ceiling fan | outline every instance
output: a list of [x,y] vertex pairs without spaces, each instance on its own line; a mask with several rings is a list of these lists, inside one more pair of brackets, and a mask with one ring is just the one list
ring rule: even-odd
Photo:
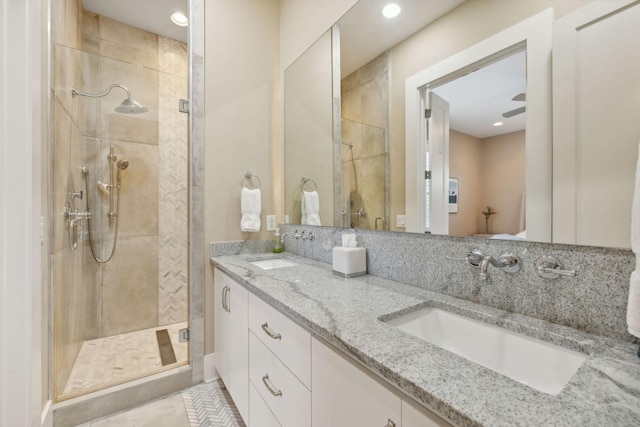
[[[501,115],[505,118],[509,118],[523,113],[526,111],[526,106],[523,106],[506,112]],[[518,94],[512,98],[512,101],[516,101],[525,102],[526,100],[526,93],[520,93]]]

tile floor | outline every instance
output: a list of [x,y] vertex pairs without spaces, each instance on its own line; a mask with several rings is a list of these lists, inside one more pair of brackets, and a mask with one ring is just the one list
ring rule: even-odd
[[[188,360],[188,348],[187,343],[178,343],[178,330],[187,327],[187,321],[93,340],[84,341],[64,390],[62,398],[75,396],[81,392],[92,391],[128,381],[186,364]],[[176,363],[164,366],[162,365],[155,331],[161,329],[168,329],[176,358]]]
[[181,392],[158,399],[128,410],[82,424],[77,427],[246,427],[243,422],[228,393],[220,381],[213,381],[208,383],[199,384]]

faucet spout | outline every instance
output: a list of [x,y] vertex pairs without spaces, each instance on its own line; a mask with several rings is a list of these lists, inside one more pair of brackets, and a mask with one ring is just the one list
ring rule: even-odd
[[510,254],[503,254],[497,259],[491,256],[485,256],[482,260],[480,264],[480,271],[479,276],[481,280],[486,280],[487,276],[487,272],[489,264],[493,265],[494,267],[499,268],[508,273],[514,273],[520,270],[521,266],[520,260],[517,256]]

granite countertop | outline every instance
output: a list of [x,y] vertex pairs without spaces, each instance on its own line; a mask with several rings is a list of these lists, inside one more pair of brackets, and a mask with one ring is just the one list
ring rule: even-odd
[[[277,256],[291,260],[298,265],[278,269],[264,270],[249,263],[256,260],[274,258],[276,254],[265,253],[214,257],[210,261],[241,284],[311,332],[358,360],[375,373],[452,423],[461,426],[640,426],[640,360],[636,355],[637,348],[632,344],[593,335],[563,326],[489,307],[370,275],[346,279],[333,275],[331,265],[285,253]],[[587,354],[588,358],[560,393],[553,397],[394,328],[380,320],[392,318],[425,306],[435,306]]]

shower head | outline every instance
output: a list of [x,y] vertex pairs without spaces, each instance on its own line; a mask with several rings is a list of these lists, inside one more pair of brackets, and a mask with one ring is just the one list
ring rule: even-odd
[[141,105],[141,104],[129,97],[122,102],[121,105],[115,108],[115,112],[126,114],[137,114],[144,113],[149,111],[149,109]]
[[72,97],[81,96],[87,97],[100,98],[105,96],[115,87],[119,88],[123,90],[127,93],[127,98],[117,107],[114,110],[119,113],[128,114],[136,114],[145,113],[149,111],[149,109],[143,106],[132,98],[130,91],[124,86],[120,84],[112,84],[102,93],[98,94],[94,94],[79,92],[73,88],[71,89]]

